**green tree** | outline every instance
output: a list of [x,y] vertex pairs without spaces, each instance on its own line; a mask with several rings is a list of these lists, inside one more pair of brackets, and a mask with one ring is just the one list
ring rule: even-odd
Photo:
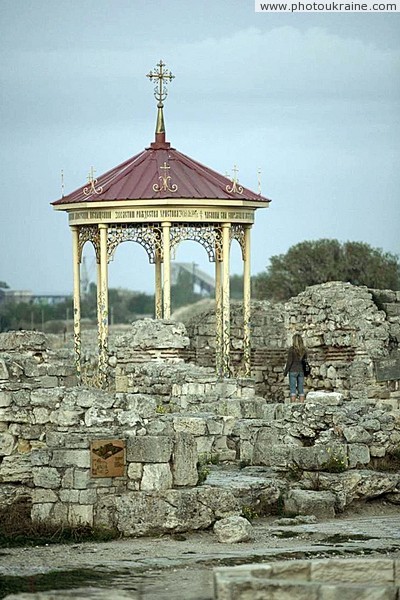
[[400,289],[400,264],[397,256],[372,247],[365,243],[357,242],[347,242],[343,244],[336,240],[323,239],[315,241],[305,241],[291,247],[286,254],[272,256],[267,270],[253,278],[253,296],[259,299],[285,300],[300,293],[308,286],[331,281],[344,281],[377,289]]

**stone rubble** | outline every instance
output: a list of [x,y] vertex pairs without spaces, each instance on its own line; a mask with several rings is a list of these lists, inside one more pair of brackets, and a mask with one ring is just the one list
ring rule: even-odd
[[[106,391],[85,385],[77,386],[72,353],[64,348],[52,348],[42,332],[11,332],[0,334],[0,507],[5,508],[23,497],[32,503],[32,520],[65,525],[85,525],[114,529],[127,537],[207,528],[223,518],[241,518],[245,513],[268,514],[281,511],[293,514],[333,516],[353,502],[382,497],[395,504],[400,503],[400,471],[387,468],[400,457],[399,380],[377,381],[373,361],[391,355],[399,318],[396,307],[400,304],[399,293],[382,292],[378,300],[386,312],[377,306],[378,293],[337,282],[312,287],[283,306],[257,302],[253,311],[254,378],[218,379],[211,366],[213,340],[212,321],[203,314],[186,329],[181,323],[147,320],[135,322],[130,330],[116,340],[109,359],[110,388]],[[286,348],[293,332],[300,330],[306,339],[313,371],[305,404],[282,402],[288,391],[282,373]],[[91,470],[91,443],[100,440],[124,440],[126,445],[123,475],[115,477],[94,477]],[[233,311],[233,357],[241,355],[240,314]]]

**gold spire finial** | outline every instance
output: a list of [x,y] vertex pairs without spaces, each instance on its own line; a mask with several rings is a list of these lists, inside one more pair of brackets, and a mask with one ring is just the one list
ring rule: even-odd
[[156,134],[165,133],[165,128],[163,114],[164,101],[168,94],[167,85],[175,76],[165,68],[165,65],[161,59],[157,66],[158,70],[152,71],[146,75],[152,82],[156,82],[154,89],[154,95],[157,101],[158,113],[157,117]]

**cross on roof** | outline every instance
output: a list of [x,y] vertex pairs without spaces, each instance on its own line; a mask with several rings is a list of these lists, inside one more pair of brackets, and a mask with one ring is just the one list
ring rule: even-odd
[[153,73],[152,69],[147,76],[151,81],[156,81],[156,85],[154,88],[154,96],[158,102],[158,106],[161,107],[163,106],[163,102],[166,98],[168,93],[167,90],[167,83],[171,81],[175,76],[169,71],[165,68],[165,64],[161,61],[157,64],[158,70]]

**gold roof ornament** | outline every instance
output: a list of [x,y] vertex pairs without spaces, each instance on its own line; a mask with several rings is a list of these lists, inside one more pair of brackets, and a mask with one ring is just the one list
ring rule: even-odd
[[157,66],[157,70],[153,72],[152,69],[146,76],[152,81],[156,82],[154,89],[154,95],[158,103],[157,105],[158,109],[156,129],[156,134],[165,133],[165,127],[163,113],[164,102],[168,94],[167,84],[175,77],[165,66],[165,65],[161,59]]
[[175,184],[170,185],[169,183],[171,179],[171,175],[168,175],[168,170],[171,168],[165,160],[164,163],[160,168],[165,172],[157,178],[161,181],[161,185],[157,184],[158,183],[153,184],[153,191],[158,192],[166,191],[174,193],[178,190],[178,186]]
[[229,193],[235,193],[242,194],[243,192],[243,188],[238,182],[238,169],[236,165],[235,164],[232,170],[233,172],[232,182],[232,186],[226,185],[226,191]]
[[84,195],[87,196],[94,194],[100,194],[103,192],[103,188],[100,185],[97,189],[96,187],[97,181],[94,177],[95,170],[92,165],[87,177],[89,185],[84,188],[83,191]]

